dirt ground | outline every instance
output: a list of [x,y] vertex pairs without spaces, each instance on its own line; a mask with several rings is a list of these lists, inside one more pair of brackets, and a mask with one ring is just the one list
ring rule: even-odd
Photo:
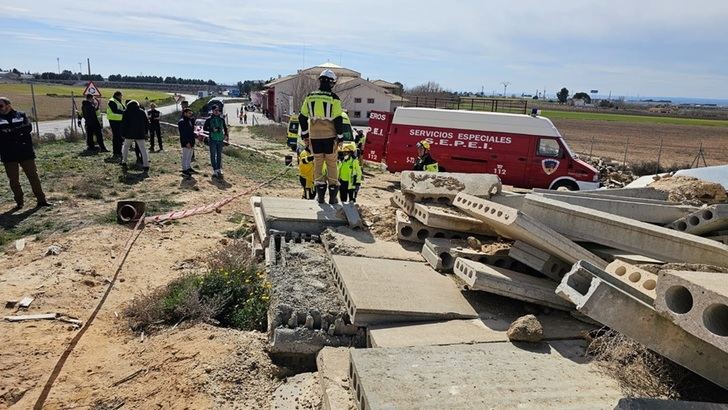
[[[187,272],[204,269],[204,256],[227,241],[225,232],[235,229],[241,215],[251,214],[247,196],[222,208],[219,212],[192,217],[161,226],[147,226],[134,245],[114,287],[95,321],[67,361],[48,398],[47,408],[176,408],[268,408],[273,390],[282,383],[276,376],[278,371],[264,351],[266,335],[255,332],[243,332],[206,325],[187,326],[184,322],[174,329],[142,337],[130,331],[122,312],[127,303],[137,295],[163,285]],[[27,312],[5,307],[3,315],[48,313],[57,312],[86,321],[106,289],[130,231],[129,227],[117,225],[103,217],[113,211],[116,200],[131,196],[139,199],[162,198],[182,209],[208,203],[253,187],[268,172],[249,168],[245,158],[224,157],[227,185],[208,182],[208,155],[203,148],[196,151],[201,172],[192,186],[185,185],[173,167],[180,150],[177,144],[167,143],[165,153],[153,155],[151,177],[135,181],[127,192],[118,187],[113,176],[106,178],[111,181],[96,198],[69,195],[68,186],[45,174],[49,198],[58,204],[52,209],[26,213],[14,220],[7,213],[14,204],[7,193],[1,197],[0,213],[4,215],[2,236],[9,239],[0,252],[0,297],[4,301],[30,296],[36,297]],[[2,321],[0,325],[1,362],[0,367],[0,408],[28,408],[32,407],[57,360],[77,331],[72,325],[58,321],[31,321],[14,323]],[[376,208],[387,202],[395,177],[367,169],[367,180],[360,196],[360,202]],[[298,197],[300,193],[293,177],[258,191],[256,195]],[[242,143],[254,143],[246,130],[235,128],[232,134],[233,140]],[[38,161],[54,162],[41,144]],[[44,256],[48,248],[55,244],[62,249],[59,254]],[[17,237],[25,238],[25,245],[19,252],[14,244]],[[68,149],[82,149],[83,143],[79,142]],[[162,172],[162,163],[172,169]],[[6,187],[7,182],[2,175],[0,183]]]
[[[662,165],[689,164],[695,159],[702,141],[706,161],[708,165],[721,165],[728,162],[728,128],[707,126],[692,126],[664,124],[627,123],[614,121],[572,120],[556,119],[552,121],[572,149],[582,155],[588,156],[591,149],[592,155],[614,159],[620,161],[624,159],[625,148],[627,144],[627,162],[657,161],[661,139],[663,146],[659,160]],[[592,137],[594,141],[592,150]]]

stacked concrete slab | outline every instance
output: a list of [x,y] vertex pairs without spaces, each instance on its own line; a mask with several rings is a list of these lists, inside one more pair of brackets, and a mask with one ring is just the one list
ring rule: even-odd
[[450,203],[457,193],[462,192],[477,196],[488,197],[501,191],[502,185],[499,177],[495,175],[485,174],[441,173],[435,173],[420,171],[403,171],[401,175],[401,188],[403,193],[411,195],[420,201],[431,200],[442,203]]
[[728,228],[728,204],[720,204],[707,207],[699,210],[678,219],[668,225],[669,228],[696,235],[702,235]]
[[563,276],[570,270],[571,265],[552,255],[522,241],[516,241],[510,249],[508,255],[517,261],[535,270],[556,281],[560,281]]
[[440,272],[452,272],[456,258],[462,258],[476,261],[490,265],[506,268],[512,268],[520,263],[508,255],[508,251],[504,250],[490,254],[471,248],[465,240],[447,239],[439,238],[427,238],[422,248],[421,254],[433,268]]

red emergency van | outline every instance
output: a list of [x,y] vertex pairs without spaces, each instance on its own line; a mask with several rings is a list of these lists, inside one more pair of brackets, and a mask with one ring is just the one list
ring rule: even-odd
[[527,188],[544,188],[555,189],[563,187],[573,190],[591,190],[599,187],[599,175],[595,168],[574,156],[556,128],[548,118],[535,115],[528,115],[441,109],[399,107],[394,113],[377,111],[370,112],[368,133],[362,155],[365,160],[384,163],[390,172],[395,172],[412,169],[417,155],[416,142],[423,140],[430,141],[432,157],[449,172],[485,173],[498,175],[504,184]]

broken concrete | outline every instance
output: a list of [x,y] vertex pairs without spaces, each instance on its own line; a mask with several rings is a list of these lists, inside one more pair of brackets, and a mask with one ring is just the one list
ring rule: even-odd
[[356,408],[353,395],[349,385],[349,377],[350,357],[349,348],[337,348],[325,347],[317,355],[316,361],[319,384],[322,390],[322,410],[352,410]]
[[390,198],[390,202],[395,206],[399,208],[408,215],[412,215],[414,208],[414,202],[412,198],[408,198],[406,195],[399,191],[393,194]]
[[490,292],[511,298],[563,310],[573,310],[573,305],[560,298],[554,293],[556,286],[554,282],[548,279],[539,278],[518,272],[486,265],[465,259],[459,258],[455,261],[454,273],[465,282],[471,289]]
[[499,176],[488,174],[444,173],[434,173],[422,171],[402,171],[401,176],[401,186],[402,192],[412,195],[419,200],[431,200],[442,203],[449,203],[460,192],[487,198],[500,192],[502,186]]
[[516,240],[520,240],[559,258],[569,263],[574,263],[578,260],[587,260],[598,266],[606,267],[607,263],[567,238],[547,226],[533,217],[511,208],[466,194],[458,194],[452,204],[487,223],[499,235]]
[[348,227],[337,227],[335,228],[329,228],[321,234],[321,240],[329,253],[335,255],[342,255],[401,260],[417,261],[421,262],[425,260],[418,250],[419,246],[413,244],[408,247],[395,242],[389,242],[380,240],[375,238],[368,232],[358,230],[354,230]]
[[383,325],[371,326],[367,328],[367,346],[372,347],[392,347],[438,345],[482,343],[508,341],[505,330],[498,330],[490,327],[480,319],[471,319],[469,320],[452,320],[443,322],[423,323],[406,323],[398,325]]
[[663,225],[670,223],[691,213],[698,209],[695,207],[678,204],[655,204],[631,201],[632,200],[624,201],[617,197],[612,196],[606,197],[585,196],[545,193],[537,193],[542,197],[588,208],[644,222],[653,223]]
[[480,262],[486,264],[510,269],[518,265],[518,262],[511,258],[505,250],[497,252],[493,254],[488,254],[471,248],[468,244],[466,240],[462,240],[435,238],[427,238],[422,248],[422,255],[433,268],[441,272],[452,272],[456,258],[463,258]]
[[685,367],[724,388],[728,388],[728,355],[717,347],[689,333],[658,313],[649,305],[623,292],[609,283],[594,276],[588,269],[577,269],[581,264],[577,264],[573,270],[566,275],[557,289],[558,294],[576,304],[578,311],[640,343],[659,354]]
[[254,220],[256,226],[256,230],[259,240],[263,247],[267,246],[268,242],[268,227],[265,221],[265,218],[262,211],[260,207],[261,203],[261,197],[253,196],[249,200]]
[[665,271],[660,274],[657,289],[657,297],[655,301],[656,310],[686,331],[712,344],[728,354],[728,274],[722,273]]
[[263,197],[260,200],[260,207],[268,230],[275,230],[283,232],[293,232],[313,234],[320,234],[326,227],[348,225],[348,221],[341,209],[340,205],[319,204],[313,200]]
[[301,373],[287,378],[273,393],[271,401],[271,409],[282,410],[315,409],[319,409],[322,403],[321,392],[321,387],[316,373]]
[[528,215],[541,221],[552,229],[564,235],[584,241],[592,242],[645,255],[666,261],[711,264],[719,266],[728,266],[728,246],[703,238],[599,211],[529,194],[525,199],[524,210]]
[[348,222],[350,227],[355,228],[359,228],[363,226],[363,221],[360,214],[358,209],[355,203],[349,202],[341,204],[341,208]]
[[516,241],[510,249],[508,253],[510,257],[558,282],[572,266],[550,254],[528,244],[522,241]]
[[333,260],[337,283],[353,323],[359,326],[387,323],[414,321],[471,318],[476,318],[477,314],[464,297],[451,279],[439,274],[424,263],[333,255]]
[[398,209],[396,213],[396,228],[399,241],[400,240],[418,243],[424,243],[427,238],[437,238],[460,239],[464,238],[467,235],[460,232],[431,228],[426,226],[415,219],[410,217],[402,210]]
[[[635,289],[639,293],[635,293],[624,289],[622,286],[614,285],[626,292],[651,305],[655,302],[656,290],[658,279],[657,275],[620,260],[617,260],[610,263],[605,270],[606,272],[631,288]],[[598,277],[605,279],[602,275]]]
[[594,365],[584,364],[584,341],[559,341],[532,345],[516,345],[509,343],[491,343],[468,345],[432,346],[351,350],[351,363],[350,378],[359,409],[447,409],[536,408],[542,409],[589,408],[612,409],[622,396],[617,382],[599,373]]
[[459,210],[446,205],[438,204],[424,204],[416,203],[411,214],[415,218],[427,226],[433,228],[485,235],[495,236],[493,230],[477,218],[469,217]]
[[669,228],[695,235],[703,235],[712,232],[728,228],[728,204],[719,204],[700,209],[673,222],[668,225]]
[[679,204],[674,202],[668,202],[668,193],[649,187],[642,187],[640,188],[629,188],[607,189],[602,189],[586,191],[559,191],[537,188],[532,189],[534,193],[546,193],[558,195],[560,194],[573,196],[594,197],[600,197],[604,198],[615,197],[617,199],[625,201],[631,199],[644,203],[671,204]]

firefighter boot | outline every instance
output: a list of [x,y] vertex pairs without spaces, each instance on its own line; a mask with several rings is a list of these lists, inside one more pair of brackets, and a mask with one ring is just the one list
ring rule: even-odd
[[333,185],[328,187],[329,197],[329,204],[337,204],[338,202],[338,195],[339,187],[335,185]]
[[325,203],[326,187],[326,185],[316,185],[317,201],[321,204]]

